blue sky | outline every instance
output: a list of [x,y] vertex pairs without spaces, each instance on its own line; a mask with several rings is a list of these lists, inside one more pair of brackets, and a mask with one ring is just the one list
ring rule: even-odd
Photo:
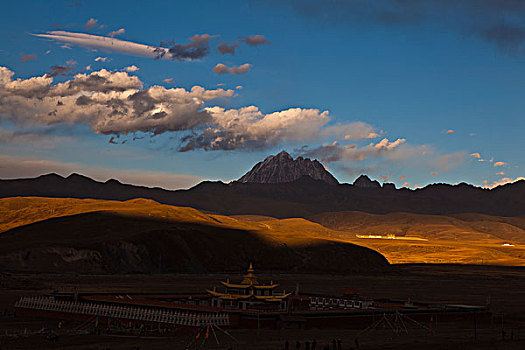
[[[0,133],[0,177],[27,177],[49,172],[79,172],[102,180],[113,177],[123,181],[172,188],[187,187],[204,179],[229,181],[241,176],[257,162],[284,149],[293,154],[319,158],[341,182],[351,182],[361,173],[411,188],[437,182],[466,182],[481,186],[507,182],[523,176],[524,154],[523,142],[525,103],[525,56],[523,51],[525,8],[508,1],[464,1],[462,6],[443,6],[437,1],[425,0],[410,8],[395,0],[377,1],[375,10],[364,9],[361,1],[270,1],[154,1],[150,3],[126,1],[21,1],[4,4],[0,34],[0,65],[15,74],[0,89]],[[124,103],[133,90],[153,95],[152,85],[165,87],[152,108],[139,116],[131,109],[115,118],[99,108],[97,118],[82,114],[83,107],[74,102],[80,96],[108,95],[123,92],[120,73],[128,75]],[[169,49],[179,44],[187,50],[198,47],[208,49],[201,57],[181,61],[168,53],[165,60],[96,46],[90,38],[81,45],[62,40],[53,32],[82,33],[101,37],[123,28],[114,39]],[[49,86],[78,80],[105,69],[105,80],[118,79],[102,90],[78,90],[72,100],[56,95],[43,97],[21,95],[21,88],[52,72],[55,65],[68,69],[47,82]],[[163,100],[174,88],[182,88],[201,105],[183,113],[175,100]],[[49,116],[51,103],[63,102],[70,114]],[[230,69],[249,64],[249,69],[238,74],[213,71],[219,63]],[[221,96],[214,99],[188,93],[196,85]],[[220,42],[238,45],[234,55],[217,52]],[[151,118],[160,110],[169,116],[158,118],[152,129]],[[181,152],[185,136],[190,136],[191,149]],[[256,106],[258,114],[243,112],[245,106]],[[256,35],[268,41],[247,43]],[[125,72],[131,65],[140,69]],[[188,40],[198,33],[198,40]],[[233,113],[238,117],[225,120]]]

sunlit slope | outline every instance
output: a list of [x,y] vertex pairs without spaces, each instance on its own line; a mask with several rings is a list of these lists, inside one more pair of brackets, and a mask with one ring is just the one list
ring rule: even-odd
[[[343,272],[380,269],[388,265],[387,260],[375,251],[335,239],[321,232],[322,226],[306,221],[298,226],[284,224],[273,228],[265,222],[255,222],[219,215],[207,215],[194,209],[164,205],[148,200],[133,200],[125,202],[94,200],[38,198],[11,198],[0,200],[0,212],[2,232],[0,236],[0,270],[13,271],[96,273],[112,273],[205,272],[238,271],[245,269],[247,262],[252,261],[262,270],[289,272]],[[316,228],[305,234],[304,228],[309,226]]]
[[136,199],[123,202],[119,201],[96,200],[90,199],[54,198],[29,197],[16,197],[0,199],[0,232],[6,231],[12,228],[33,223],[55,217],[66,216],[98,211],[117,211],[131,215],[177,220],[187,222],[213,222],[213,219],[197,210],[185,207],[175,207],[167,205],[163,205],[151,200],[141,199]]
[[[154,221],[154,227],[159,222],[195,224],[249,232],[270,246],[305,247],[328,243],[346,242],[370,248],[379,252],[392,263],[444,263],[525,265],[525,216],[501,217],[471,213],[451,215],[430,215],[403,213],[395,213],[380,215],[358,212],[347,212],[325,213],[313,216],[308,220],[300,218],[290,219],[276,219],[268,216],[248,215],[225,216],[221,215],[208,215],[192,208],[163,205],[150,200],[139,199],[122,202],[101,200],[38,198],[14,198],[0,199],[0,232],[52,218],[95,212],[104,212],[132,218],[146,219]],[[398,238],[419,238],[424,240],[377,239],[358,238],[357,235],[378,235],[385,236],[390,234]],[[119,239],[124,239],[128,233],[122,231]],[[231,255],[240,254],[232,250]],[[236,242],[231,242],[230,246],[235,246]],[[165,229],[162,223],[159,228]]]
[[[333,237],[372,248],[380,252],[393,263],[447,263],[525,265],[525,216],[501,217],[470,213],[446,216],[442,215],[429,215],[405,213],[393,213],[382,215],[371,214],[359,212],[337,212],[314,215],[311,219],[337,232]],[[356,236],[380,236],[395,235],[395,238],[410,237],[422,238],[427,241],[418,241],[395,239],[373,239],[359,238]]]

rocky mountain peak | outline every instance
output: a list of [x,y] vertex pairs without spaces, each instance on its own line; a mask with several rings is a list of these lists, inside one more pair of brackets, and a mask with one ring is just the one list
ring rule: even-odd
[[364,188],[380,188],[381,186],[378,181],[373,181],[366,175],[361,175],[354,181],[353,185],[357,187]]
[[338,182],[324,167],[321,163],[316,160],[311,160],[308,158],[299,157],[294,160],[292,156],[284,150],[276,155],[267,157],[264,161],[258,163],[247,173],[237,181],[247,183],[282,183],[291,182],[299,179],[304,176],[309,176],[314,179],[324,181],[330,184],[338,184]]
[[[283,150],[281,152],[274,156],[270,156],[265,159],[274,158],[289,160],[293,160],[293,159],[290,155],[290,154]],[[299,158],[301,158],[300,156]]]

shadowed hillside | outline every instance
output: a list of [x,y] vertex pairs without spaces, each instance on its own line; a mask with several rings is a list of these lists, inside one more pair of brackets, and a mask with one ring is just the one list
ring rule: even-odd
[[[241,271],[251,260],[261,271],[296,272],[329,272],[333,273],[382,269],[388,266],[386,259],[372,250],[351,244],[309,235],[300,235],[294,230],[269,230],[265,225],[246,223],[222,216],[208,216],[190,208],[171,207],[148,201],[136,201],[117,203],[99,201],[63,200],[47,200],[49,205],[40,207],[54,216],[59,210],[66,214],[37,221],[38,210],[32,214],[24,211],[22,201],[37,203],[43,199],[16,199],[3,200],[1,207],[24,213],[26,224],[12,228],[0,234],[0,266],[3,271],[103,273],[152,273]],[[66,213],[73,210],[85,212],[72,215]],[[107,209],[102,211],[93,211],[94,207]]]

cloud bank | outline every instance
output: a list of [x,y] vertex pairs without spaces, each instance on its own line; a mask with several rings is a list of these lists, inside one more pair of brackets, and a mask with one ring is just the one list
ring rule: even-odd
[[[65,82],[54,83],[51,75],[13,80],[14,72],[5,67],[0,67],[0,121],[7,121],[17,126],[42,126],[60,124],[85,124],[97,134],[122,135],[141,132],[153,135],[171,132],[179,142],[178,151],[188,151],[196,149],[213,150],[260,149],[271,147],[283,142],[306,142],[339,135],[343,132],[355,140],[369,137],[373,130],[370,125],[360,122],[339,125],[335,128],[327,125],[330,121],[329,112],[316,109],[293,108],[266,114],[253,105],[237,109],[227,109],[209,104],[217,98],[232,98],[235,94],[234,90],[215,89],[209,90],[196,85],[189,90],[181,88],[167,88],[163,86],[152,86],[145,89],[139,78],[124,71],[112,72],[104,69],[87,74],[77,74]],[[382,141],[377,145],[388,148],[402,141],[398,140],[392,143]]]
[[402,154],[399,146],[405,143],[406,139],[401,138],[391,141],[385,138],[376,143],[371,143],[363,147],[359,147],[354,144],[343,145],[336,141],[331,144],[322,146],[312,149],[305,147],[294,151],[302,156],[318,159],[326,163],[341,161],[361,161],[372,157],[376,158],[380,156],[386,156],[396,158],[400,158]]

